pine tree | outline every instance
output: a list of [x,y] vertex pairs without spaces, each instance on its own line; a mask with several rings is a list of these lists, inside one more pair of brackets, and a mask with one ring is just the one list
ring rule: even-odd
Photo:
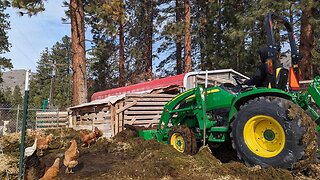
[[49,48],[46,48],[42,53],[40,58],[38,62],[38,64],[35,75],[34,75],[32,80],[30,82],[29,103],[29,107],[33,107],[38,108],[42,107],[43,102],[45,99],[49,99],[51,81],[53,69],[52,66],[53,62],[50,58]]
[[155,17],[156,24],[160,24],[164,27],[157,29],[159,35],[156,39],[160,44],[157,50],[158,57],[163,57],[160,62],[156,67],[156,71],[158,75],[162,76],[178,74],[182,73],[182,52],[183,48],[182,41],[183,35],[182,37],[183,31],[182,19],[183,11],[183,4],[182,0],[176,0],[174,4],[172,1],[166,0],[157,2],[156,11],[158,11],[158,16]]
[[6,1],[0,1],[0,84],[2,82],[1,75],[2,74],[1,72],[2,70],[7,69],[13,68],[12,63],[11,65],[11,60],[3,57],[2,58],[1,54],[8,52],[9,52],[10,44],[8,40],[8,31],[10,28],[10,24],[8,20],[9,19],[9,15],[6,13],[5,12],[7,5],[5,2]]
[[[71,25],[72,47],[72,53],[73,77],[73,105],[76,105],[87,102],[87,92],[86,61],[85,40],[84,17],[85,19],[84,12],[84,6],[87,2],[84,0],[70,0],[69,3],[64,3],[69,5],[69,9],[68,13],[70,13]],[[21,0],[12,0],[12,6],[19,9],[20,11],[24,11],[26,12],[21,12],[22,16],[25,13],[31,16],[45,10],[44,5],[45,0],[27,0],[29,1]]]
[[[9,69],[13,68],[11,61],[11,60],[1,56],[1,54],[8,52],[9,52],[10,44],[8,40],[8,36],[7,32],[10,28],[10,24],[8,20],[9,18],[9,16],[5,11],[8,4],[5,3],[5,1],[0,1],[0,84],[3,81],[1,77],[2,75],[2,70]],[[0,92],[0,103],[4,103],[5,102],[5,98],[1,91]]]
[[95,92],[113,88],[118,87],[119,87],[118,77],[118,55],[116,54],[117,50],[117,48],[112,40],[110,40],[101,44],[97,44],[97,46],[94,50],[94,56],[89,59],[88,61],[90,65],[91,77],[93,83],[89,88],[89,93],[90,95],[94,93]]
[[[40,108],[46,98],[50,100],[49,105],[52,107],[56,107],[60,109],[64,109],[72,105],[72,81],[71,58],[71,42],[69,37],[64,36],[61,41],[56,43],[50,50],[47,47],[43,52],[38,63],[37,71],[33,79],[30,83],[30,99],[29,101],[31,105],[37,108]],[[49,97],[51,92],[51,98]]]
[[[93,36],[93,40],[94,46],[91,52],[92,57],[89,60],[90,77],[92,84],[89,88],[90,94],[94,93],[94,92],[125,85],[125,62],[124,35],[125,11],[124,2],[119,0],[105,2],[95,1],[88,4],[86,8],[86,11],[91,18],[87,22],[92,28],[91,32]],[[117,34],[119,34],[119,41],[117,41]],[[117,83],[115,84],[115,80]]]
[[6,102],[9,104],[11,104],[13,100],[12,92],[11,88],[8,87],[4,90],[3,95],[4,97]]
[[318,8],[319,9],[314,9],[313,14],[312,23],[314,27],[314,47],[312,51],[311,50],[312,56],[312,72],[313,76],[317,76],[320,75],[320,9]]
[[85,40],[84,17],[84,6],[82,0],[70,0],[70,7],[71,27],[72,49],[72,56],[73,78],[73,99],[72,101],[74,105],[82,104],[87,102],[87,88],[86,65],[86,57]]
[[172,75],[177,74],[181,74],[183,71],[183,64],[182,55],[184,39],[183,35],[184,31],[184,24],[183,17],[184,9],[183,0],[176,0],[174,1],[164,0],[158,2],[156,11],[160,12],[156,17],[156,24],[162,24],[163,28],[159,28],[159,37],[155,40],[161,43],[157,49],[158,57],[163,57],[160,62],[157,66],[156,72],[160,73],[160,76]]
[[19,86],[17,85],[16,85],[13,90],[13,92],[11,88],[7,87],[3,93],[3,94],[6,104],[11,106],[12,107],[19,105],[17,104],[22,105],[23,101],[23,95],[21,94],[21,90]]
[[191,8],[190,0],[184,0],[184,23],[185,27],[184,36],[184,72],[190,72],[192,69],[191,46]]
[[23,95],[22,95],[20,87],[17,85],[14,87],[14,89],[12,93],[12,99],[11,104],[15,106],[20,105],[22,108],[23,102]]
[[72,73],[71,44],[71,40],[69,36],[65,36],[51,48],[50,59],[52,59],[53,63],[53,71],[55,71],[54,82],[53,81],[52,92],[52,105],[61,108],[65,108],[71,105],[72,105],[72,86],[73,88]]
[[305,1],[301,1],[301,9],[302,13],[301,18],[300,39],[300,42],[299,51],[302,56],[302,59],[300,63],[300,69],[302,74],[302,78],[306,80],[307,80],[311,79],[313,75],[312,64],[312,51],[314,48],[314,41],[315,37],[314,33],[315,29],[315,25],[312,22],[312,20],[315,16],[316,10],[319,6],[320,5],[318,1],[310,0],[303,0]]
[[119,85],[120,87],[125,86],[125,61],[124,50],[125,46],[124,37],[124,30],[125,12],[124,1],[122,0],[120,0],[119,11],[120,11],[119,18],[119,40],[120,44],[119,53]]
[[153,0],[144,0],[143,2],[144,24],[143,24],[145,28],[144,31],[144,42],[145,48],[144,52],[145,70],[145,79],[152,80],[152,54],[153,34],[153,27],[154,5]]
[[[177,32],[176,33],[175,41],[176,51],[176,74],[181,74],[182,72],[182,35],[179,31]],[[182,8],[182,4],[181,0],[175,0],[176,4],[175,10],[176,22],[177,25],[181,24],[182,18],[182,12],[183,12]]]

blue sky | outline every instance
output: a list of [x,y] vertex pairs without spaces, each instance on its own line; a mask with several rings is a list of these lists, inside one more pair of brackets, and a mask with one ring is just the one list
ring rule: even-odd
[[41,52],[47,47],[51,48],[57,41],[60,41],[63,36],[66,35],[70,36],[71,32],[70,28],[70,24],[62,24],[61,17],[64,17],[64,11],[67,7],[62,7],[63,0],[48,0],[45,5],[46,11],[42,12],[35,16],[29,17],[27,15],[19,16],[17,12],[19,10],[10,8],[6,10],[10,16],[11,30],[8,31],[9,41],[12,46],[9,53],[4,54],[4,57],[11,58],[14,68],[15,69],[30,69],[35,72],[38,60],[39,60]]
[[[34,16],[30,17],[28,15],[20,16],[18,13],[18,9],[9,8],[5,11],[10,15],[9,21],[10,19],[11,28],[8,32],[9,40],[12,46],[9,53],[0,55],[11,59],[14,69],[30,69],[34,72],[36,71],[37,63],[40,58],[41,54],[47,46],[50,49],[56,42],[60,41],[62,37],[66,35],[70,36],[71,34],[70,24],[63,24],[61,20],[62,17],[65,17],[65,11],[68,7],[62,7],[63,0],[48,0],[45,4],[45,11]],[[86,39],[92,39],[90,31],[90,28],[88,28],[86,34]],[[154,59],[153,66],[153,71],[155,71],[156,65],[159,61],[159,59]],[[86,48],[90,49],[90,43],[86,42]],[[159,45],[157,42],[154,46],[155,50]],[[160,54],[160,60],[164,56]]]

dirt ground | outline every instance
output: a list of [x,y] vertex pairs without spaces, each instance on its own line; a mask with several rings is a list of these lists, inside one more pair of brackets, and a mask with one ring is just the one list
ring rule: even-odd
[[[177,152],[169,146],[158,142],[154,140],[146,141],[141,138],[135,137],[134,131],[124,131],[120,133],[112,139],[107,139],[101,138],[89,148],[85,147],[81,147],[80,138],[80,133],[72,129],[64,130],[50,130],[43,133],[48,134],[52,133],[54,136],[54,140],[50,143],[49,148],[39,159],[37,166],[38,170],[42,173],[51,166],[57,157],[61,157],[60,170],[59,175],[60,179],[162,179],[262,179],[320,179],[320,164],[310,164],[302,171],[298,172],[294,172],[283,169],[278,169],[272,168],[262,169],[259,167],[247,167],[237,160],[235,153],[228,144],[212,150],[207,147],[201,148],[199,152],[193,156],[187,156]],[[13,134],[0,138],[0,144],[4,154],[0,154],[0,179],[16,179],[18,172],[19,148],[20,134]],[[74,174],[65,174],[65,168],[63,164],[63,159],[64,153],[70,144],[70,140],[75,138],[80,152],[79,163],[74,169]],[[33,137],[29,134],[27,138],[26,147],[33,145]]]

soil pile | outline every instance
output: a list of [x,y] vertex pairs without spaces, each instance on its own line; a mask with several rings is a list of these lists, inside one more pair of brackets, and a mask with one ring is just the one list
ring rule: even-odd
[[[81,146],[80,137],[80,132],[72,129],[66,129],[62,130],[49,130],[43,133],[46,135],[52,133],[54,137],[48,148],[40,158],[40,162],[45,165],[39,171],[48,169],[53,163],[55,158],[59,157],[63,159],[64,153],[70,145],[70,140],[76,139],[80,153],[79,164],[73,169],[75,174],[65,174],[65,167],[61,162],[59,175],[60,179],[159,179],[291,179],[295,178],[304,179],[315,179],[320,177],[320,164],[310,164],[303,172],[292,172],[287,170],[271,168],[263,169],[259,167],[247,167],[236,159],[231,148],[221,147],[224,150],[218,149],[212,153],[209,147],[203,147],[195,156],[186,156],[179,153],[169,146],[158,142],[154,140],[146,141],[142,138],[136,137],[136,133],[132,131],[123,131],[113,138],[109,139],[101,138],[89,148]],[[13,134],[9,136],[4,136],[0,138],[0,143],[2,147],[4,155],[0,155],[0,179],[7,178],[16,179],[18,171],[19,149],[20,134]],[[28,133],[26,147],[32,146],[34,137]]]

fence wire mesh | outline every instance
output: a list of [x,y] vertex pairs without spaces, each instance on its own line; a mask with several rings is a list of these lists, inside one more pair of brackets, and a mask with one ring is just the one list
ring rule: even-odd
[[[21,131],[23,114],[23,105],[2,104],[0,104],[0,135],[2,135],[5,133],[10,133],[19,132]],[[27,120],[27,124],[26,128],[29,129],[35,130],[36,126],[36,112],[40,112],[43,110],[40,108],[29,107],[28,110],[27,117],[26,122]],[[46,109],[46,112],[57,112],[60,110],[56,109]]]

